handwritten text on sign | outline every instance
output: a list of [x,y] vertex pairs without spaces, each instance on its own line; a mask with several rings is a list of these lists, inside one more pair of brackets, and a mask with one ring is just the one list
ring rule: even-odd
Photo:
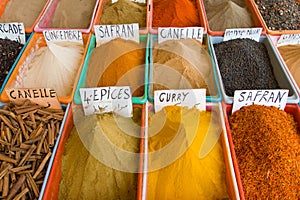
[[269,106],[274,106],[279,108],[280,109],[284,109],[287,101],[288,95],[289,90],[236,90],[234,94],[234,99],[232,113],[244,106],[255,104]]
[[47,43],[52,42],[60,42],[64,41],[75,42],[82,44],[83,44],[82,34],[80,31],[76,30],[44,30],[43,33],[45,39]]
[[201,42],[202,44],[203,38],[203,27],[189,27],[183,28],[171,27],[169,28],[158,28],[158,43],[160,43],[169,40],[177,40],[191,38],[191,39],[195,39]]
[[223,41],[234,40],[232,39],[243,38],[247,38],[252,39],[258,42],[259,42],[260,37],[262,30],[262,28],[240,28],[238,29],[226,29],[224,35],[224,37]]
[[5,39],[9,39],[13,41],[16,41],[22,44],[25,44],[25,29],[23,23],[0,23],[0,38]]
[[290,45],[300,44],[300,34],[284,34],[282,35],[281,35],[278,41],[277,46],[287,45],[292,44]]
[[109,112],[114,112],[125,117],[132,117],[132,97],[131,90],[129,86],[115,87],[110,87],[88,88],[80,88],[80,94],[85,115],[97,114],[101,114]]
[[160,90],[154,91],[154,106],[155,112],[156,112],[160,111],[163,107],[173,105],[184,106],[188,106],[189,108],[194,107],[195,107],[200,110],[206,110],[206,89],[187,89],[185,90]]

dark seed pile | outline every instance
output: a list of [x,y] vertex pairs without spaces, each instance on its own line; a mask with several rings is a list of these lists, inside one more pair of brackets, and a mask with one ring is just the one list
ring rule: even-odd
[[214,47],[218,64],[222,78],[223,83],[225,88],[225,91],[228,96],[233,96],[235,90],[247,90],[270,89],[278,89],[279,87],[273,73],[273,68],[270,62],[269,56],[266,48],[264,44],[250,39],[235,39],[215,44]]
[[8,73],[19,54],[23,46],[24,45],[15,41],[12,41],[8,39],[1,39],[0,37],[0,85],[1,87]]
[[299,30],[300,28],[300,3],[295,0],[257,0],[255,1],[262,16],[265,22],[270,30]]

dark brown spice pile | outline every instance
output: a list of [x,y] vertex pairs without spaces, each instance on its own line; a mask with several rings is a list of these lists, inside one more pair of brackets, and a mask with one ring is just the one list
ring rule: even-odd
[[235,112],[229,118],[230,127],[234,145],[234,149],[236,154],[243,187],[246,199],[299,199],[300,195],[300,136],[295,122],[293,116],[275,107],[256,105],[243,107],[241,110]]

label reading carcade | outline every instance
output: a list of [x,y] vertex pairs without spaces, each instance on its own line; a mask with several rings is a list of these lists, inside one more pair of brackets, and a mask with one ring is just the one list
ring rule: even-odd
[[46,42],[46,43],[53,42],[60,42],[65,41],[74,42],[78,43],[83,44],[83,41],[82,34],[80,31],[76,30],[44,30],[43,32],[44,38]]
[[131,40],[136,42],[139,43],[139,25],[138,23],[134,23],[132,24],[125,24],[105,25],[95,25],[94,28],[96,39],[97,46],[98,46],[112,40],[116,38],[121,38],[127,40]]
[[45,107],[48,108],[57,109],[61,109],[61,105],[57,97],[56,91],[54,89],[48,88],[14,88],[10,89],[7,89],[6,92],[10,100],[10,101],[14,102],[21,101],[28,99],[32,102]]
[[289,45],[293,45],[300,44],[300,34],[285,34],[281,35],[277,43],[277,46]]
[[97,114],[101,114],[109,112],[114,112],[124,117],[132,117],[132,97],[131,90],[129,86],[113,86],[111,87],[88,88],[80,88],[80,94],[83,108],[86,115]]
[[241,28],[239,29],[226,29],[224,35],[223,41],[234,40],[232,39],[243,38],[248,38],[256,41],[259,42],[260,37],[262,30],[262,28]]
[[23,23],[19,23],[15,22],[17,23],[0,23],[0,38],[4,39],[8,39],[14,41],[16,41],[22,44],[25,44],[26,41],[25,32],[24,24]]
[[191,39],[195,39],[201,42],[202,44],[203,38],[203,27],[189,27],[183,28],[175,27],[172,27],[168,28],[158,28],[158,43],[160,43],[169,40],[177,40],[191,38]]
[[237,110],[244,106],[248,106],[254,104],[269,106],[274,106],[279,108],[280,109],[284,109],[287,101],[289,91],[284,89],[280,89],[276,90],[236,90],[234,94],[234,98],[232,112],[233,113]]
[[206,89],[186,89],[184,90],[158,90],[154,91],[154,106],[155,112],[156,112],[160,111],[163,107],[168,106],[174,105],[191,107],[195,107],[200,110],[206,110]]

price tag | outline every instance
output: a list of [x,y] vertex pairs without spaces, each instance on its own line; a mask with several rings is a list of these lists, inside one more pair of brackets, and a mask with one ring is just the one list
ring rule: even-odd
[[26,40],[25,35],[25,30],[24,25],[23,23],[19,23],[15,22],[16,23],[0,23],[0,38],[5,39],[9,39],[13,41],[16,41],[22,44],[25,44]]
[[224,35],[224,37],[223,41],[234,40],[232,39],[243,38],[248,38],[256,41],[259,42],[260,37],[262,30],[262,28],[242,28],[238,29],[226,29]]
[[132,97],[131,90],[129,86],[125,86],[119,87],[115,86],[114,87],[110,87],[88,88],[80,88],[80,94],[85,115],[97,114],[101,114],[109,112],[114,112],[122,116],[127,117],[132,117]]
[[285,35],[281,35],[278,41],[277,46],[289,45],[293,45],[300,44],[300,34],[283,34]]
[[189,38],[198,40],[199,41],[202,43],[203,39],[203,27],[188,27],[184,28],[174,27],[171,27],[167,28],[158,28],[158,43],[160,43],[169,40],[176,40],[185,39]]
[[255,104],[269,106],[273,106],[277,107],[282,110],[284,109],[287,101],[289,91],[282,89],[284,90],[278,89],[280,90],[236,90],[234,94],[234,98],[232,112],[233,114],[237,109],[238,111],[241,107],[250,105]]
[[190,107],[188,108],[195,107],[200,110],[206,110],[206,89],[187,89],[185,90],[158,90],[154,91],[154,106],[155,112],[156,112],[160,111],[163,107],[172,105],[185,106]]
[[[142,3],[146,3],[146,0],[130,0],[133,2]],[[115,3],[119,0],[112,0],[112,3]]]
[[10,100],[10,101],[14,102],[21,101],[28,99],[32,102],[45,107],[55,109],[61,109],[61,105],[57,97],[56,91],[54,89],[48,88],[13,88],[11,89],[6,89],[6,92]]
[[139,25],[138,23],[134,23],[132,24],[125,24],[105,25],[95,25],[94,28],[96,39],[97,46],[98,46],[112,40],[116,38],[121,38],[127,40],[131,40],[136,42],[139,43]]
[[83,44],[83,41],[82,34],[80,31],[76,30],[44,30],[43,32],[44,38],[47,44],[50,42],[60,42],[65,41],[74,42],[78,43]]

